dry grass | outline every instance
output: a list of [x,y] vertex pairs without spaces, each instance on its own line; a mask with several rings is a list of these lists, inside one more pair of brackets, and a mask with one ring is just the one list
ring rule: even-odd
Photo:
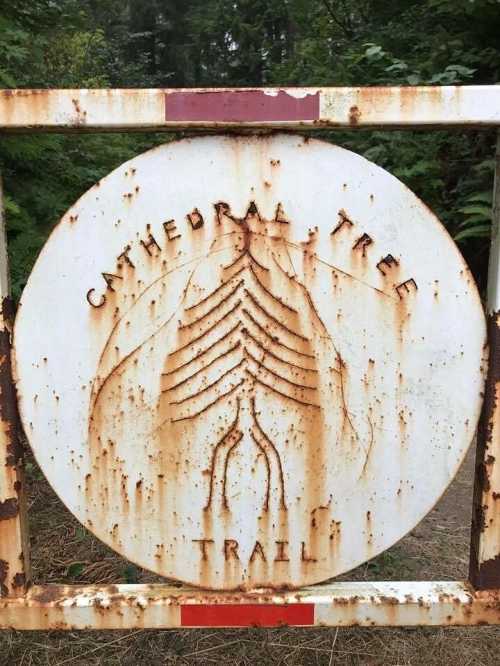
[[492,629],[359,629],[279,629],[151,631],[113,632],[31,632],[23,634],[10,633],[4,640],[2,664],[19,664],[23,666],[72,664],[82,666],[105,665],[196,664],[268,664],[328,666],[332,664],[345,665],[419,665],[488,666],[499,663],[498,646],[499,633]]
[[[129,631],[101,632],[4,632],[0,634],[0,665],[43,666],[75,665],[212,664],[351,665],[415,666],[419,665],[500,666],[500,628],[481,627],[476,629],[449,628],[387,629],[278,629]],[[108,583],[115,582],[155,582],[160,578],[126,562],[89,534],[66,510],[46,483],[35,464],[31,462],[28,466],[30,481],[30,514],[32,518],[32,557],[36,580],[40,582]],[[462,579],[467,576],[472,475],[472,455],[467,460],[453,484],[437,506],[417,528],[395,546],[370,562],[342,577],[347,580]]]

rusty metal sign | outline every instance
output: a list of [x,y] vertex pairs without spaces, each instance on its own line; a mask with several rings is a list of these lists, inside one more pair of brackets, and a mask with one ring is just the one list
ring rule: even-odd
[[161,146],[124,164],[87,192],[64,216],[42,251],[23,295],[15,326],[14,364],[21,415],[28,439],[46,476],[67,506],[94,534],[132,561],[165,576],[208,588],[296,587],[328,579],[374,556],[402,537],[431,509],[453,477],[473,437],[479,414],[486,362],[484,316],[473,279],[454,244],[433,214],[396,178],[356,154],[327,143],[291,135],[237,137],[219,136],[186,139]]

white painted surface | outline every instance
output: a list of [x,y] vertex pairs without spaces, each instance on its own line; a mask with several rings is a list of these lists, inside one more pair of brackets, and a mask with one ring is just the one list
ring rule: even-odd
[[[474,434],[483,384],[482,359],[485,331],[482,308],[470,274],[451,239],[430,211],[394,177],[353,153],[325,143],[287,134],[264,137],[211,137],[187,139],[158,148],[127,162],[86,193],[62,219],[39,257],[23,296],[15,327],[15,361],[21,413],[27,436],[44,473],[71,511],[100,538],[134,562],[169,577],[211,588],[300,585],[322,581],[358,565],[396,542],[429,511],[452,479]],[[159,245],[146,247],[149,232]],[[119,257],[127,246],[129,263]]]

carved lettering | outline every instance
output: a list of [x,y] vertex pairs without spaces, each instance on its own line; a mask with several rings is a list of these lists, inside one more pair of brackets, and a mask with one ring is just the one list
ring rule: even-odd
[[278,203],[276,209],[274,217],[274,221],[283,224],[289,224],[289,222],[286,218],[284,212],[283,207],[281,203]]
[[196,230],[204,226],[204,220],[198,209],[194,208],[192,212],[187,214],[187,218],[193,230]]
[[141,240],[140,242],[148,254],[150,256],[154,256],[153,255],[150,248],[152,247],[156,247],[158,251],[162,251],[160,246],[154,237],[151,233],[150,234],[149,232],[147,241]]
[[372,237],[365,233],[357,239],[353,246],[353,250],[357,250],[362,252],[362,256],[365,257],[366,255],[366,248],[373,243]]
[[208,561],[208,556],[207,545],[209,544],[213,544],[215,540],[211,539],[192,539],[193,543],[199,543],[202,560],[206,561],[207,559]]
[[277,548],[277,554],[274,560],[276,562],[288,562],[290,561],[286,551],[287,547],[289,543],[288,541],[275,541]]
[[216,212],[217,220],[218,224],[221,224],[221,220],[223,216],[224,216],[232,220],[235,218],[231,214],[231,209],[228,203],[222,202],[217,202],[214,206]]
[[339,219],[338,223],[331,233],[332,236],[336,234],[345,226],[351,227],[355,225],[349,218],[346,213],[344,209],[340,209],[338,213]]
[[[93,298],[93,294],[97,291],[93,288],[87,292],[86,297],[87,301],[91,306],[95,308],[99,308],[103,306],[107,300],[105,295],[103,293],[98,302]],[[113,285],[114,279],[122,280],[123,278],[121,276],[109,273],[103,272],[101,274],[107,286],[107,289],[113,292],[115,292]]]
[[120,260],[123,259],[126,264],[132,268],[135,268],[135,264],[131,261],[128,255],[131,249],[131,245],[127,245],[124,250],[117,258],[117,262],[120,267]]
[[403,282],[395,287],[396,292],[397,292],[400,299],[404,299],[407,295],[418,290],[418,286],[413,278],[412,278]]
[[[226,562],[232,561],[241,562],[239,550],[239,542],[235,539],[227,538],[223,540],[222,551]],[[288,540],[275,540],[276,549],[275,553],[274,562],[290,562],[290,557],[289,553],[290,543]],[[193,539],[192,542],[199,545],[201,559],[206,562],[214,555],[214,551],[210,547],[216,542],[212,539]],[[267,546],[259,541],[255,541],[254,545],[249,558],[249,562],[251,563],[259,559],[263,562],[267,562],[267,558],[265,549]],[[316,556],[309,550],[306,542],[300,542],[300,560],[303,562],[317,562]],[[338,535],[340,528],[340,523],[332,523]],[[298,549],[293,548],[295,557],[299,555]]]
[[94,294],[96,290],[93,288],[87,292],[86,297],[87,300],[90,305],[95,308],[99,308],[103,306],[105,304],[106,300],[106,295],[102,294],[99,302],[95,302],[92,298],[92,294]]
[[170,241],[181,237],[181,233],[175,233],[178,231],[173,218],[163,223],[163,226],[168,239]]
[[253,562],[256,558],[258,555],[262,560],[263,562],[267,562],[263,547],[259,541],[256,541],[256,542],[250,557],[250,562]]
[[249,217],[256,217],[260,219],[260,214],[256,204],[254,201],[251,201],[247,210],[245,217],[245,219]]
[[387,270],[394,266],[398,266],[399,263],[390,253],[383,258],[376,264],[377,269],[385,276],[387,275]]
[[308,554],[306,550],[306,546],[305,542],[301,542],[301,560],[304,562],[317,562],[316,558],[313,557]]
[[238,549],[239,545],[237,541],[232,539],[224,539],[224,556],[226,561],[232,559],[239,560]]
[[[222,550],[225,562],[241,562],[239,550],[240,545],[236,539],[224,539],[222,546]],[[274,562],[290,562],[290,556],[289,552],[290,542],[283,540],[275,540],[276,549],[275,553]],[[192,542],[198,544],[200,551],[201,559],[207,561],[214,555],[214,551],[210,547],[215,544],[214,539],[192,539]],[[249,563],[259,560],[263,562],[267,562],[266,549],[266,545],[257,540],[250,554]],[[300,560],[303,562],[317,562],[315,555],[309,548],[305,541],[300,541]],[[333,521],[332,534],[330,538],[334,538],[340,531],[340,524]]]
[[113,283],[115,279],[121,280],[124,279],[120,276],[114,274],[103,272],[102,275],[106,283],[107,287],[109,290],[114,292],[115,290],[113,286]]

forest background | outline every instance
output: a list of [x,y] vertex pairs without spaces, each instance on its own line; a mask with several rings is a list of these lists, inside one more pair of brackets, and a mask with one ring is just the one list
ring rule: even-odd
[[[0,7],[0,88],[255,86],[415,85],[496,84],[500,77],[500,1],[494,0],[221,0],[2,0]],[[36,257],[51,228],[66,209],[98,179],[130,157],[169,138],[166,134],[112,134],[72,135],[0,136],[0,171],[3,177],[14,296],[18,298]],[[492,131],[360,132],[323,132],[320,136],[358,152],[395,174],[420,196],[442,220],[465,254],[482,290],[486,277],[495,138]]]

